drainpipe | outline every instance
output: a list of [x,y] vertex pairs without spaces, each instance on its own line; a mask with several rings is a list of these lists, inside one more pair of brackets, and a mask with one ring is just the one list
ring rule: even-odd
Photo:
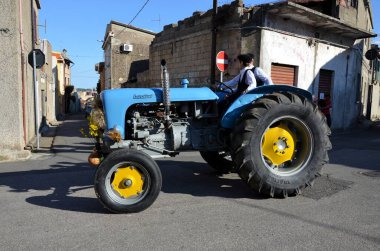
[[22,92],[22,115],[23,131],[24,147],[26,144],[26,140],[27,142],[26,135],[26,104],[25,97],[26,99],[25,90],[25,63],[26,65],[25,56],[24,38],[23,27],[23,9],[22,0],[19,0],[19,26],[20,38],[21,58],[21,72]]
[[[35,112],[35,124],[36,142],[36,146],[38,151],[39,149],[40,144],[39,123],[39,104],[38,97],[39,99],[38,90],[39,92],[37,77],[36,62],[36,58],[35,51],[33,51],[33,70],[34,88],[34,92]],[[31,0],[31,10],[32,30],[32,49],[35,49],[36,33],[36,29],[35,31],[36,25],[34,15],[34,1],[36,0]]]
[[350,56],[349,53],[346,57],[347,62],[346,63],[345,83],[344,94],[344,98],[345,102],[343,104],[343,128],[344,130],[348,128],[348,124],[347,126],[345,122],[346,116],[346,101],[350,101],[349,100],[347,97],[347,90],[348,82],[349,68],[349,64]]
[[217,0],[213,0],[213,4],[212,23],[212,39],[211,58],[211,67],[210,72],[211,70],[210,78],[210,80],[212,87],[215,83],[215,79],[216,61],[216,46],[217,28],[216,22],[217,10]]
[[318,87],[317,80],[316,75],[317,77],[317,68],[316,70],[317,65],[317,61],[319,45],[319,42],[313,40],[310,42],[314,43],[314,57],[313,68],[313,72],[314,80],[312,84],[312,90],[311,90],[314,95],[319,99]]

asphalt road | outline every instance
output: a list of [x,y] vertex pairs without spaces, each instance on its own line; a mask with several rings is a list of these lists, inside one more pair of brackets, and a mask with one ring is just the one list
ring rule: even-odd
[[158,161],[163,177],[163,186],[159,198],[150,208],[138,214],[120,215],[108,213],[97,200],[93,188],[94,169],[88,165],[86,160],[91,148],[91,142],[80,135],[79,128],[84,125],[83,116],[73,116],[60,126],[54,144],[55,154],[43,153],[35,154],[29,161],[0,163],[0,250],[217,250],[380,250],[380,127],[369,130],[357,130],[347,133],[332,135],[333,148],[330,154],[331,163],[324,169],[323,176],[316,181],[313,189],[307,189],[303,195],[284,199],[270,199],[251,192],[236,174],[219,175],[202,160],[199,154],[194,152],[182,154],[178,157]]

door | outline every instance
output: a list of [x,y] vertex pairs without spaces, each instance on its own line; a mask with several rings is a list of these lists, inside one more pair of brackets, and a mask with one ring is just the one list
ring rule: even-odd
[[333,95],[331,95],[333,76],[333,71],[327,70],[322,70],[321,68],[320,73],[318,89],[318,97],[319,99],[323,99],[327,96],[331,97]]

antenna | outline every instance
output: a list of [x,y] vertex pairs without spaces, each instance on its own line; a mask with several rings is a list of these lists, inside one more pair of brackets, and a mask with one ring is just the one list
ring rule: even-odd
[[158,22],[159,26],[161,26],[161,22],[160,13],[158,16],[158,19],[151,20],[151,21],[156,22]]
[[47,28],[47,23],[45,18],[44,25],[36,25],[39,27],[44,27],[45,34],[46,34]]

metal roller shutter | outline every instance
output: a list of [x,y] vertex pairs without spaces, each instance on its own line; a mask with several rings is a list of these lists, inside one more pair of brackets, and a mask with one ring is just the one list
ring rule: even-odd
[[272,64],[271,71],[271,77],[274,84],[282,84],[294,86],[296,85],[295,76],[296,71],[296,67],[294,66],[278,64]]
[[327,95],[331,96],[331,90],[332,82],[333,72],[328,70],[320,70],[319,82],[318,91],[319,98],[321,98],[321,94],[323,94],[324,98]]

